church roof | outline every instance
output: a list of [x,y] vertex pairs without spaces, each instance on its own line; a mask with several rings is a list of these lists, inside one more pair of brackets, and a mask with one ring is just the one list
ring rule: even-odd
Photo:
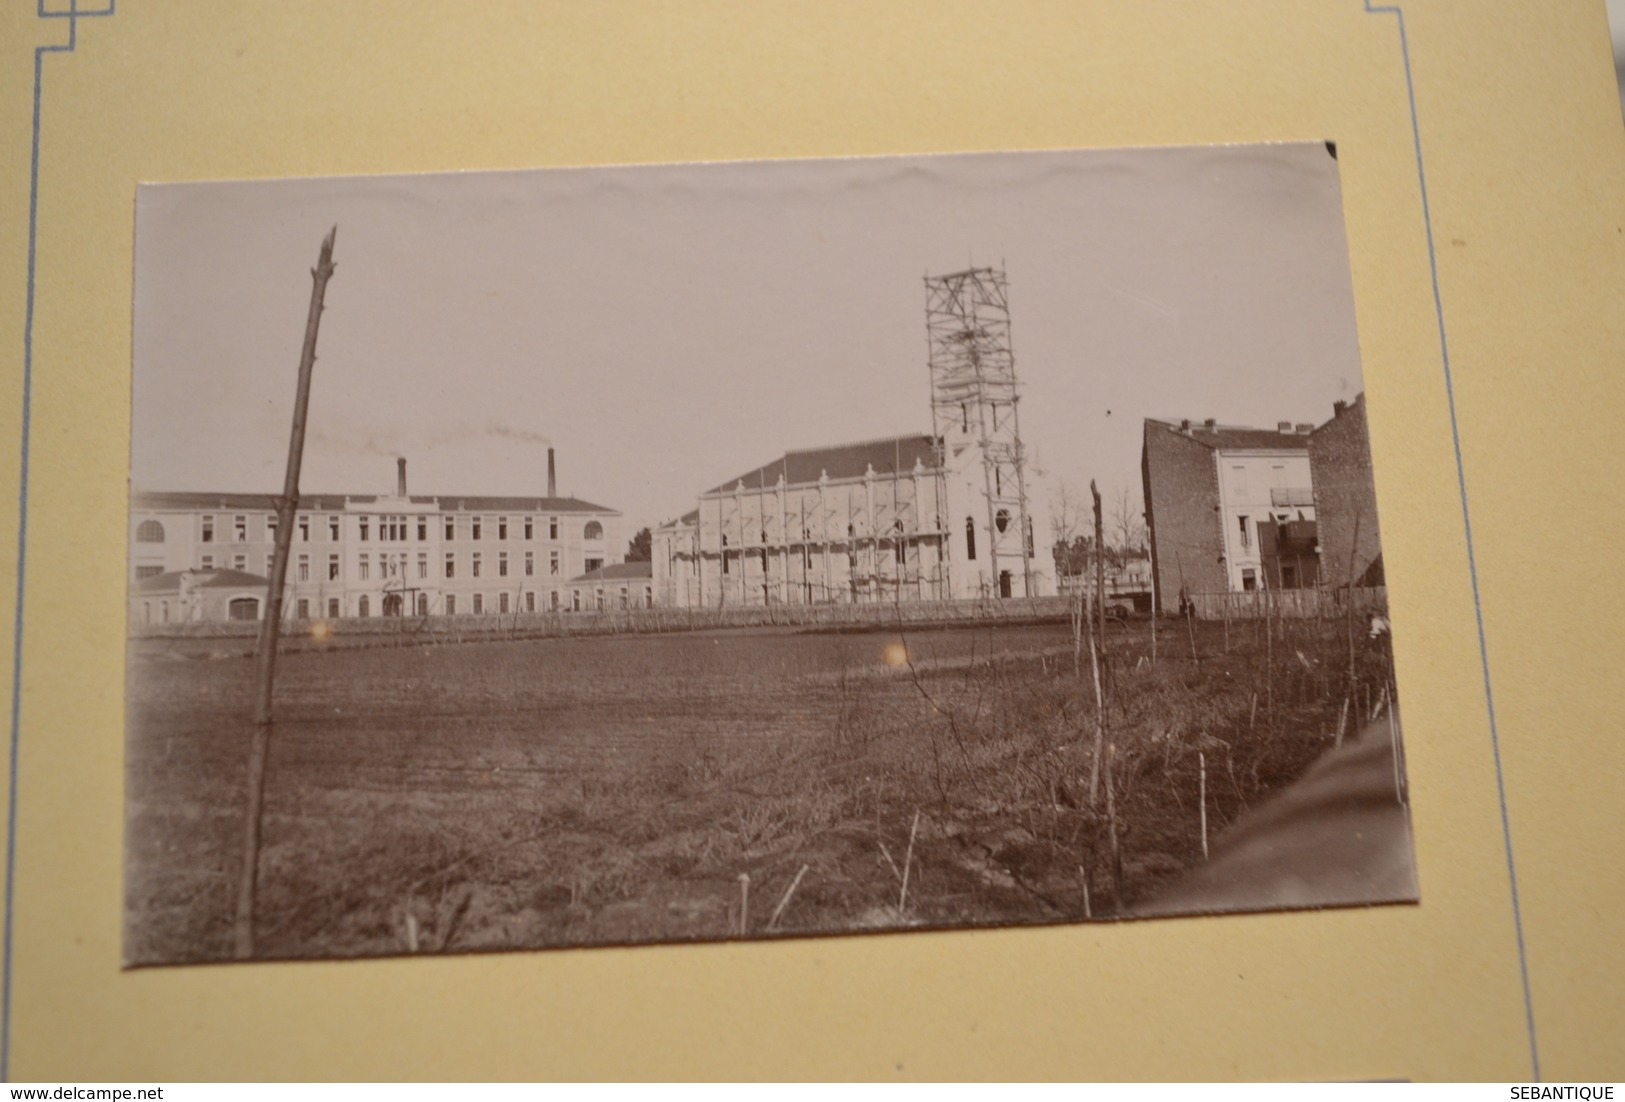
[[935,438],[927,434],[883,438],[788,452],[765,465],[707,490],[706,494],[729,493],[742,483],[746,490],[772,489],[782,476],[787,485],[816,483],[825,474],[832,480],[863,477],[872,466],[877,476],[889,477],[895,473],[907,474],[919,463],[929,470],[939,466]]

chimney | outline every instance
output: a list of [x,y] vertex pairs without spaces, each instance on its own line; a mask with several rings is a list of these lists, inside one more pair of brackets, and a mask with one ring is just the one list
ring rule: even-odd
[[1217,432],[1217,423],[1215,418],[1209,418],[1204,421],[1204,428],[1210,432]]
[[1295,430],[1300,434],[1306,435],[1312,433],[1314,429],[1313,423],[1298,423]]
[[1279,432],[1288,434],[1293,432],[1293,423],[1289,421],[1279,421],[1277,427]]
[[1334,416],[1340,416],[1347,410],[1347,402],[1343,400],[1334,400]]
[[554,448],[550,447],[547,450],[547,497],[557,497],[555,455]]
[[1189,434],[1191,427],[1191,423],[1189,419],[1183,419],[1180,424],[1180,430],[1185,433]]
[[407,496],[407,481],[406,474],[407,460],[403,457],[398,457],[397,462],[397,496],[404,498]]

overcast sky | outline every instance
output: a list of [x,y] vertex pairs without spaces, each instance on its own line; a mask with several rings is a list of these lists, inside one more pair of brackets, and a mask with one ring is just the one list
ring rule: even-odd
[[139,490],[279,491],[315,254],[328,227],[340,227],[316,363],[302,489],[322,493],[382,493],[393,488],[396,455],[408,457],[413,494],[544,494],[546,444],[557,447],[560,490],[625,512],[629,531],[688,511],[700,491],[796,448],[931,430],[922,276],[997,264],[1007,270],[1024,440],[1051,484],[1137,488],[1143,417],[1215,417],[1225,423],[1321,422],[1362,388],[1336,161],[1316,143],[1149,150],[966,155],[143,186],[137,204],[132,483]]

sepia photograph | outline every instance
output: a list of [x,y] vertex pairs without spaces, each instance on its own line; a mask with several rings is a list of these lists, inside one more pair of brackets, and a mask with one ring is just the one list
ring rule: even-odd
[[124,942],[126,966],[428,954],[1093,922],[1417,902],[1401,716],[1335,143],[1298,143],[970,154],[143,185],[136,196],[129,535]]

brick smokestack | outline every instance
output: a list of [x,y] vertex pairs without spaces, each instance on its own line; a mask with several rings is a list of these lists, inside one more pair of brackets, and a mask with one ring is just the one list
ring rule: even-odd
[[407,459],[400,456],[397,460],[397,496],[404,498],[407,496],[407,479],[406,475]]
[[557,497],[555,455],[554,448],[550,447],[547,450],[547,497]]

